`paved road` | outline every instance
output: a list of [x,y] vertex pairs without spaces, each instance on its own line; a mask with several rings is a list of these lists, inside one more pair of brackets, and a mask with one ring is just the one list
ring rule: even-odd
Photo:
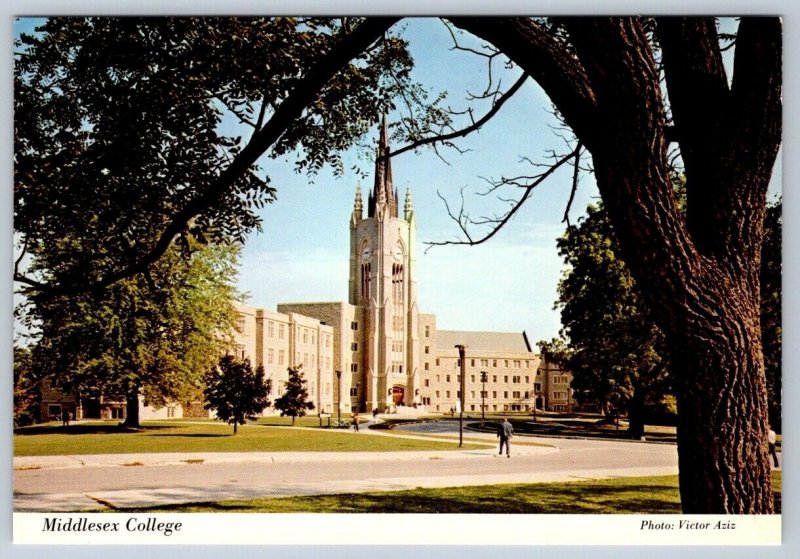
[[[513,438],[511,459],[497,456],[493,435],[465,432],[465,438],[487,440],[486,449],[452,451],[331,453],[208,453],[14,458],[14,507],[16,511],[56,511],[99,510],[109,506],[122,509],[160,504],[198,502],[227,499],[408,489],[413,488],[568,480],[677,473],[676,446],[626,441]],[[381,436],[362,429],[356,436]],[[531,446],[525,442],[539,442],[550,446]]]

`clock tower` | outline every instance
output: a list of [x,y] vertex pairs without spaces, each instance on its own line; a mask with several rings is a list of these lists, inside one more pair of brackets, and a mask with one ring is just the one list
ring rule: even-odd
[[368,197],[367,214],[365,218],[360,186],[356,187],[355,201],[350,226],[350,252],[349,303],[358,308],[361,324],[354,324],[353,364],[354,386],[358,386],[358,407],[360,411],[385,410],[390,406],[419,404],[419,335],[416,293],[416,260],[415,256],[416,228],[410,190],[406,192],[402,219],[398,215],[397,191],[393,187],[387,125],[385,114],[382,120],[375,170],[374,185]]

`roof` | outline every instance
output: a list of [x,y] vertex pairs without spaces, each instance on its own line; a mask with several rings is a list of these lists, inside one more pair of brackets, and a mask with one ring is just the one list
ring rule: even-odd
[[469,352],[496,352],[519,353],[530,353],[531,349],[525,333],[460,331],[436,330],[436,347],[442,349],[451,349],[458,344],[467,345]]

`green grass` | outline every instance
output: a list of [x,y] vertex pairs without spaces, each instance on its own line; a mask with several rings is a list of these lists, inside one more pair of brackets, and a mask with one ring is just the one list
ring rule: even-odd
[[[677,514],[681,512],[677,476],[654,476],[647,477],[556,483],[518,484],[430,489],[419,489],[404,491],[341,494],[337,495],[222,501],[136,510],[143,512],[216,512],[295,513],[304,512],[327,513],[461,513],[506,514]],[[776,495],[776,511],[781,512],[781,472],[775,472],[773,483]]]
[[[457,450],[457,443],[432,439],[420,440],[359,434],[346,430],[330,429],[302,430],[256,424],[241,425],[235,437],[231,426],[221,423],[158,422],[144,422],[141,429],[134,431],[121,431],[115,422],[104,422],[77,424],[65,429],[56,425],[38,426],[16,430],[14,440],[14,456],[187,452],[223,452],[340,451],[345,452],[370,451]],[[481,446],[465,444],[464,448],[481,448]]]

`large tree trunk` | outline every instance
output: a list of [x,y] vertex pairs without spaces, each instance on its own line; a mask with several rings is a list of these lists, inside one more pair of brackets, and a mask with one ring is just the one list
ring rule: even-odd
[[778,18],[742,18],[736,43],[734,79],[729,83],[723,66],[713,18],[680,18],[657,20],[673,120],[670,133],[684,158],[687,194],[687,220],[675,201],[667,153],[667,120],[659,72],[646,31],[639,18],[577,18],[562,20],[570,45],[542,25],[525,18],[458,19],[456,24],[493,43],[531,75],[545,90],[571,128],[592,155],[598,186],[627,264],[668,338],[678,380],[680,484],[684,513],[772,513],[773,505],[766,437],[766,395],[759,321],[759,265],[767,187],[781,138],[781,27]]
[[645,394],[643,389],[638,386],[634,386],[634,392],[628,404],[628,420],[629,424],[628,431],[628,435],[632,438],[639,439],[644,436],[644,430]]
[[680,491],[683,511],[689,513],[747,514],[754,513],[772,513],[774,508],[767,438],[766,387],[760,345],[760,331],[753,304],[720,290],[712,297],[724,312],[699,320],[692,331],[683,333],[676,343],[687,348],[675,359],[678,372],[678,434]]
[[122,424],[124,427],[137,429],[140,427],[139,406],[139,393],[138,389],[134,389],[130,393],[126,395],[126,418]]

